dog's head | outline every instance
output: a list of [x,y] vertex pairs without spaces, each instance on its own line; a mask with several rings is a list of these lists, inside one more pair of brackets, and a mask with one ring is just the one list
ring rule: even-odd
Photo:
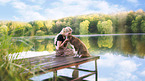
[[72,43],[72,41],[76,38],[74,36],[70,35],[66,38],[68,38],[70,43]]

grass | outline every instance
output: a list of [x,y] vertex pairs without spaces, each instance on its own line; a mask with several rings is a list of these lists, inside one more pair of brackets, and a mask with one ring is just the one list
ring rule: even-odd
[[9,54],[18,53],[23,50],[23,47],[15,47],[15,41],[11,39],[11,35],[10,37],[5,31],[1,32],[0,33],[1,37],[0,38],[0,81],[28,81],[28,78],[27,80],[25,76],[24,78],[25,75],[21,73],[24,71],[24,68],[19,66],[13,61],[13,57],[9,57]]
[[[10,57],[9,54],[11,54],[18,53],[18,56],[20,51],[21,52],[27,49],[22,45],[26,43],[23,42],[19,44],[22,44],[20,45],[16,45],[16,40],[11,38],[13,38],[13,37],[8,35],[4,30],[4,32],[0,32],[0,81],[30,81],[29,78],[31,78],[27,75],[32,74],[30,75],[35,76],[35,70],[31,71],[24,66],[21,65],[22,62],[18,62],[17,60],[13,60],[14,58],[15,57]],[[23,61],[27,63],[29,63],[29,61],[27,60]],[[29,68],[34,68],[34,66],[32,67],[33,66],[29,66]],[[25,71],[29,72],[26,74],[23,72]],[[27,45],[28,48],[30,46],[31,48],[31,45]],[[26,42],[30,42],[29,40]]]

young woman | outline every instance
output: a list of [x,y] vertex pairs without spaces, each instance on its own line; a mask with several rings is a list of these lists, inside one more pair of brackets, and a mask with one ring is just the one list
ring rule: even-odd
[[54,42],[56,49],[56,56],[63,56],[74,55],[74,53],[73,49],[69,49],[68,50],[67,45],[69,41],[67,38],[67,36],[68,36],[72,34],[72,29],[69,27],[65,27],[67,28],[63,28],[59,34],[57,34],[57,36],[55,38]]

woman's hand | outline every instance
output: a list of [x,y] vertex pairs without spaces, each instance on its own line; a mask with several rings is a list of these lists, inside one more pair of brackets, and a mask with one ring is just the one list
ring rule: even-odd
[[65,39],[64,43],[65,42],[68,42],[69,40],[70,39]]

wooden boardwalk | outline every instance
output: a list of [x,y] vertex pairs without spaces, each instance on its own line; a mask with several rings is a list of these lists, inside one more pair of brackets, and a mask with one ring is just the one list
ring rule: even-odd
[[[84,76],[79,77],[75,77],[72,81],[77,81],[84,78],[94,74],[96,75],[96,81],[97,81],[98,72],[97,71],[97,61],[100,57],[99,56],[95,56],[84,58],[73,58],[73,56],[59,57],[55,57],[55,55],[49,55],[45,56],[42,56],[30,58],[17,60],[16,63],[20,65],[18,66],[24,67],[25,71],[23,72],[29,75],[34,74],[40,74],[49,72],[53,71],[53,81],[57,81],[57,70],[63,69],[64,68],[68,68],[76,70],[84,71],[88,72],[92,72],[91,73]],[[86,70],[87,69],[82,69],[78,68],[79,65],[87,62],[91,62],[89,61],[95,61],[95,69],[94,71]],[[75,66],[75,68],[70,67],[72,66]]]

